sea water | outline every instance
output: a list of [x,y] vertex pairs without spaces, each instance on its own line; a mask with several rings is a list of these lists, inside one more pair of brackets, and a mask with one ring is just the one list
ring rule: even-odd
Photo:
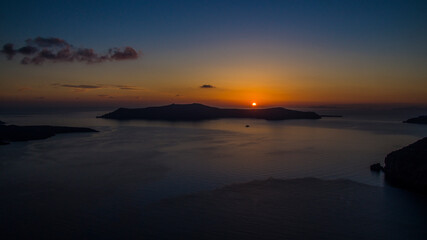
[[[79,228],[76,219],[83,219],[97,231],[109,221],[114,222],[119,215],[140,214],[142,207],[160,200],[215,189],[230,184],[270,178],[288,179],[312,177],[323,179],[345,179],[381,188],[388,187],[381,174],[370,172],[369,167],[372,163],[382,162],[387,154],[405,146],[427,135],[427,126],[401,123],[406,119],[417,115],[405,115],[404,111],[390,111],[386,112],[325,109],[316,112],[327,114],[346,114],[341,118],[325,118],[317,120],[301,120],[271,121],[251,119],[226,119],[196,122],[173,122],[136,120],[120,121],[97,118],[95,117],[109,111],[57,112],[38,114],[1,114],[0,119],[8,124],[25,125],[54,125],[88,127],[98,130],[98,133],[84,133],[62,134],[43,140],[13,143],[0,147],[0,188],[1,220],[12,226],[26,224],[30,227],[32,221],[49,223],[53,221],[67,228],[71,233]],[[396,198],[412,198],[412,194],[403,190],[397,193]],[[412,111],[411,114],[423,114],[423,111]],[[414,215],[414,222],[421,220]]]

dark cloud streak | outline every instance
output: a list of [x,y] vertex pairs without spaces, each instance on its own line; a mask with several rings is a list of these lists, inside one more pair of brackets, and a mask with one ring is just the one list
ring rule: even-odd
[[65,84],[61,84],[63,85],[58,85],[62,87],[76,88],[87,89],[91,89],[102,88],[101,86],[93,85],[75,85]]
[[137,88],[131,87],[121,87],[118,89],[123,90],[139,90]]
[[38,48],[30,46],[25,46],[20,48],[16,51],[19,53],[26,55],[30,55],[36,53],[38,50]]
[[201,88],[208,89],[215,88],[215,86],[209,84],[205,84],[199,87]]
[[109,51],[114,53],[111,56],[112,59],[119,60],[134,59],[138,58],[138,54],[134,49],[130,47],[126,47],[123,51],[120,51],[120,49],[118,49],[111,50]]
[[13,48],[13,44],[9,43],[7,44],[5,44],[2,49],[1,53],[5,54],[10,61],[16,53],[16,52]]
[[34,39],[27,39],[26,42],[29,45],[36,45],[40,47],[62,47],[66,46],[70,47],[72,45],[68,44],[65,40],[59,38],[55,38],[51,37],[52,38],[46,38],[38,37]]
[[[5,54],[8,60],[12,60],[16,54],[28,55],[21,59],[21,64],[27,65],[29,64],[40,65],[46,62],[72,62],[99,63],[109,61],[116,61],[136,59],[140,57],[141,53],[128,46],[123,49],[117,48],[113,48],[109,49],[108,53],[103,55],[97,54],[93,48],[75,48],[63,39],[55,38],[45,38],[38,37],[38,38],[25,40],[28,45],[14,50],[14,45],[10,43],[4,45],[0,53]],[[41,51],[38,47],[42,47]]]
[[134,86],[122,85],[92,85],[82,84],[78,85],[68,84],[63,84],[55,83],[50,85],[57,87],[61,87],[78,89],[82,90],[95,89],[101,89],[110,88],[122,90],[133,90],[138,91],[143,89],[138,88]]

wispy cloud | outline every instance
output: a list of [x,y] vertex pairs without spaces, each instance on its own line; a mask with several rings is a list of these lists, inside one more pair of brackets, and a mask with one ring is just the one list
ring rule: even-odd
[[93,85],[73,85],[67,84],[64,84],[60,85],[56,85],[58,86],[72,88],[90,89],[102,88],[101,86]]
[[112,99],[115,97],[108,95],[104,94],[101,94],[97,96],[103,98],[108,98]]
[[132,87],[121,87],[118,89],[123,90],[140,90],[138,88]]
[[135,91],[144,90],[140,88],[135,86],[123,85],[103,85],[103,86],[112,88],[116,88],[120,90],[128,90]]
[[0,52],[5,55],[6,55],[7,59],[12,60],[16,54],[20,54],[25,56],[21,59],[21,64],[28,65],[28,64],[39,65],[43,64],[45,62],[50,62],[54,63],[59,62],[72,62],[99,63],[109,61],[131,60],[139,58],[142,55],[140,51],[137,51],[133,48],[128,46],[123,48],[110,48],[106,54],[102,54],[96,53],[94,49],[90,48],[76,48],[63,39],[53,37],[49,38],[38,37],[34,39],[28,39],[25,41],[27,45],[20,48],[14,48],[14,44],[10,43],[5,44]]
[[135,86],[123,85],[112,85],[100,84],[92,85],[82,84],[78,85],[68,84],[63,84],[55,83],[50,85],[57,87],[72,88],[78,90],[82,90],[101,89],[112,88],[110,89],[128,90],[137,91],[144,90],[140,88]]
[[199,87],[201,88],[208,89],[215,88],[215,86],[209,84],[205,84]]
[[29,45],[36,45],[40,47],[57,47],[72,46],[64,40],[59,38],[53,38],[55,37],[47,38],[38,37],[34,39],[27,39],[25,42]]

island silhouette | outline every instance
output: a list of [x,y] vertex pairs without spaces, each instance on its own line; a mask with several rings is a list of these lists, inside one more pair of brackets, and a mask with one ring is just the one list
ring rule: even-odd
[[132,109],[126,108],[120,108],[112,112],[96,117],[101,118],[121,120],[139,119],[150,120],[181,121],[196,121],[229,118],[247,118],[271,120],[303,119],[319,119],[322,117],[316,113],[292,110],[280,107],[261,109],[254,108],[250,109],[229,109],[212,107],[197,103],[191,104],[174,104],[156,107],[136,108]]
[[45,139],[53,136],[57,134],[67,133],[90,132],[99,132],[91,128],[77,127],[53,126],[44,125],[36,126],[24,126],[8,125],[0,124],[0,145],[5,145],[9,143],[9,142],[22,141],[36,140]]

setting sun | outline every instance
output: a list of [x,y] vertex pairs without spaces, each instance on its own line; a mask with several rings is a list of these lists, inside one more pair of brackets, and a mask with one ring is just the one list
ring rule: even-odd
[[255,102],[254,102],[252,103],[252,107],[254,107],[258,104]]

